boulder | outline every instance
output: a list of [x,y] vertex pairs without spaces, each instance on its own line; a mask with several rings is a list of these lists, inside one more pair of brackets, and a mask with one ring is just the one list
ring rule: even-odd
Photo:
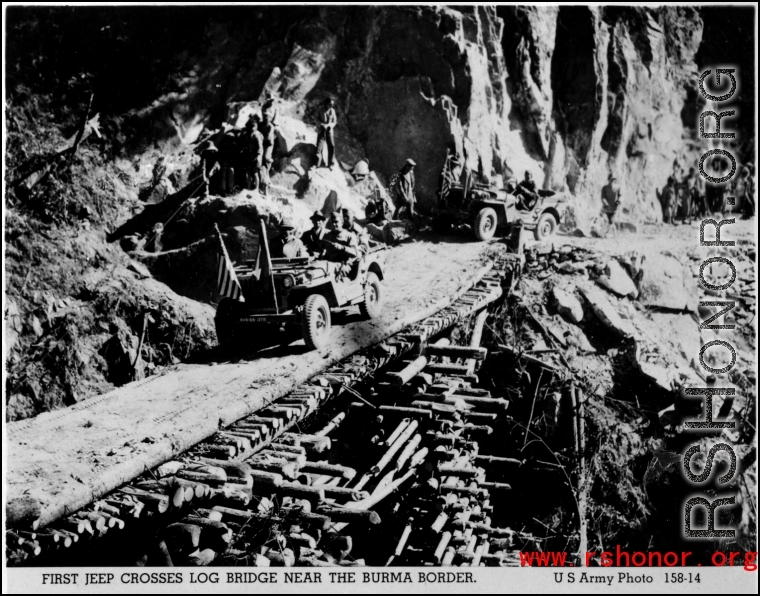
[[552,290],[552,298],[558,312],[567,320],[575,324],[580,323],[583,318],[583,309],[579,299],[574,295],[555,286]]
[[613,293],[619,296],[627,296],[633,299],[637,297],[638,291],[634,283],[617,260],[611,259],[606,265],[603,275],[596,279],[596,283]]
[[594,286],[583,285],[578,287],[582,295],[586,299],[594,313],[606,328],[623,337],[631,337],[633,334],[633,329],[629,322],[622,319],[615,308],[609,300],[606,294]]
[[648,260],[643,272],[640,288],[639,300],[647,306],[671,309],[680,311],[685,310],[696,313],[698,302],[697,285],[686,268],[675,257],[664,254],[656,259]]

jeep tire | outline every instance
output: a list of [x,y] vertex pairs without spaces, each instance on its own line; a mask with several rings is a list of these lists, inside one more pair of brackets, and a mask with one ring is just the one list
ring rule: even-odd
[[487,207],[480,210],[477,215],[473,226],[473,230],[477,239],[480,241],[487,241],[494,237],[496,231],[498,220],[496,212],[493,208]]
[[557,226],[557,221],[554,215],[548,212],[541,213],[541,215],[537,223],[534,233],[536,240],[541,241],[551,237],[556,232]]
[[373,319],[380,315],[382,308],[382,294],[381,283],[376,273],[370,271],[367,275],[366,281],[364,285],[364,300],[359,304],[360,312],[365,319]]
[[301,324],[302,328],[302,333],[305,344],[309,349],[320,349],[328,345],[330,339],[331,319],[330,308],[326,299],[320,294],[312,294],[306,300],[303,307]]

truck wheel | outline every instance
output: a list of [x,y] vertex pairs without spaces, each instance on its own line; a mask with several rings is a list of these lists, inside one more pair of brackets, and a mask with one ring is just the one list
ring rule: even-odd
[[475,220],[474,229],[476,238],[481,241],[486,241],[491,239],[495,234],[498,221],[496,211],[492,208],[483,208],[478,213]]
[[557,224],[557,220],[553,214],[546,212],[540,216],[534,233],[536,240],[541,241],[551,236],[556,232]]
[[364,287],[364,300],[359,305],[362,316],[367,319],[374,319],[379,315],[382,309],[382,293],[379,277],[373,272],[369,272]]
[[325,347],[329,342],[331,323],[330,309],[326,299],[321,294],[312,294],[306,300],[303,307],[302,318],[302,333],[305,344],[310,349],[319,349]]
[[237,318],[235,306],[235,302],[229,298],[224,298],[219,304],[215,316],[215,327],[219,345],[227,348],[231,348],[235,346],[237,341]]

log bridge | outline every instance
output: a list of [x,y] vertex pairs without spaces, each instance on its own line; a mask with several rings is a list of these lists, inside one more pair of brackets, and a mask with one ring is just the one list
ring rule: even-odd
[[[495,524],[493,496],[511,489],[504,475],[525,462],[483,451],[509,404],[478,387],[477,368],[488,352],[479,345],[488,305],[502,297],[503,274],[484,269],[448,305],[369,348],[337,362],[249,414],[158,461],[127,478],[113,476],[91,491],[89,501],[57,502],[44,508],[32,498],[22,497],[8,500],[8,564],[99,564],[304,566],[407,565],[507,565],[516,558],[515,542],[532,538]],[[345,528],[359,526],[363,536],[385,518],[392,521],[380,539],[386,543],[385,551],[355,542]],[[471,315],[475,315],[471,346],[455,346],[443,334]]]

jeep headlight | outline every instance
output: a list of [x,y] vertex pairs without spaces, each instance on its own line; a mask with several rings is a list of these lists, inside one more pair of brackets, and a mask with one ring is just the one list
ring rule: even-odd
[[282,285],[284,289],[288,289],[292,288],[295,284],[295,278],[291,275],[289,275],[284,277],[282,281]]

